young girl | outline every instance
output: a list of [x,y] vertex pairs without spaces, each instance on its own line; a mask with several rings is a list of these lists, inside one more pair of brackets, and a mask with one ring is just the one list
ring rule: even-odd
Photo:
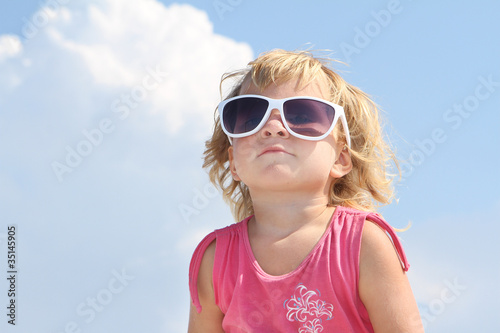
[[275,50],[261,56],[249,64],[249,69],[227,75],[222,80],[240,78],[227,99],[220,103],[213,136],[206,144],[204,167],[208,168],[211,181],[221,188],[239,222],[209,234],[196,248],[190,267],[191,312],[188,332],[423,332],[417,306],[405,273],[409,266],[401,245],[392,228],[374,211],[376,203],[387,204],[392,198],[391,180],[385,169],[394,156],[382,137],[377,108],[365,93],[347,83],[324,63],[307,52],[291,52]]

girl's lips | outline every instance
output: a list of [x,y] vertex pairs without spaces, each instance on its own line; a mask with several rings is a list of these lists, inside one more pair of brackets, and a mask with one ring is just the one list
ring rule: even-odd
[[259,156],[270,153],[284,153],[289,154],[284,148],[275,146],[271,146],[273,147],[268,147],[262,150],[261,153],[257,156]]

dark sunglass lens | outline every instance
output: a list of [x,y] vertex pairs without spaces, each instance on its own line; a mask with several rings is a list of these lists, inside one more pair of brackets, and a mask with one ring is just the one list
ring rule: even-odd
[[268,105],[267,101],[259,98],[249,97],[244,97],[232,101],[226,104],[223,111],[223,120],[226,130],[233,134],[240,134],[249,132],[255,129],[261,122],[266,112]]
[[311,137],[318,137],[326,133],[330,128],[335,116],[335,109],[331,106],[320,101],[305,99],[295,99],[284,102],[284,112],[287,123],[291,130],[295,133]]

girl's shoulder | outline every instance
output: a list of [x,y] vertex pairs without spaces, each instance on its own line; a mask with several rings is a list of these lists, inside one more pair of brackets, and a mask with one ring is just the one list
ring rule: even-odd
[[239,222],[234,223],[226,227],[214,230],[203,238],[195,249],[191,259],[189,271],[189,284],[193,303],[196,307],[197,312],[201,312],[201,305],[198,296],[198,282],[200,273],[200,269],[204,267],[210,267],[209,272],[206,276],[211,277],[215,258],[216,243],[219,247],[223,247],[230,243],[236,238],[240,239],[240,238],[246,230],[246,223],[252,217],[249,217]]
[[226,235],[231,234],[239,234],[246,231],[247,221],[253,216],[250,216],[241,221],[219,229],[216,229],[213,233],[215,234],[216,238]]
[[400,240],[394,228],[379,214],[375,212],[361,210],[349,207],[338,206],[336,212],[336,223],[357,225],[362,233],[362,237],[361,241],[365,248],[370,244],[378,244],[378,246],[383,246],[384,241],[390,240],[391,248],[394,249],[398,256],[404,271],[408,271],[409,265],[407,258]]

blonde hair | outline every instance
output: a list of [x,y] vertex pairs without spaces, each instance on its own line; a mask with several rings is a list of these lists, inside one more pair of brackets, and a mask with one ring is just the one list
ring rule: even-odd
[[[345,206],[370,211],[381,205],[387,204],[392,200],[394,193],[392,183],[394,176],[388,173],[392,161],[399,172],[398,163],[393,152],[384,139],[377,106],[366,93],[348,83],[326,65],[333,60],[316,58],[308,51],[294,51],[274,50],[263,54],[249,64],[249,68],[222,75],[221,85],[229,79],[238,79],[236,84],[225,99],[239,95],[243,84],[250,81],[262,90],[273,83],[277,84],[297,79],[302,88],[320,76],[328,81],[331,102],[343,106],[346,116],[351,139],[351,149],[352,170],[341,178],[333,180],[329,193],[329,204]],[[212,137],[206,141],[203,167],[208,169],[211,182],[222,190],[224,199],[230,205],[234,218],[238,221],[254,213],[248,187],[244,183],[233,180],[229,168],[228,150],[230,143],[222,129],[216,109],[215,116],[215,123]],[[346,140],[342,133],[340,139]]]

